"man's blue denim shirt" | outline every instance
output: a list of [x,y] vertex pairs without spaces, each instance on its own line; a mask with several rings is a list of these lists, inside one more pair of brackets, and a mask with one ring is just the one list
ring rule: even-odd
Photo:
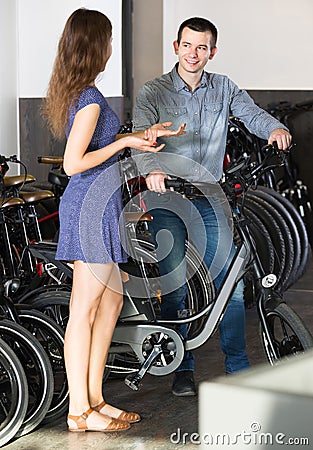
[[[176,137],[158,138],[158,144],[165,143],[164,149],[157,153],[146,153],[133,151],[139,171],[145,175],[154,170],[160,170],[166,173],[182,177],[194,182],[204,181],[211,182],[221,180],[228,128],[228,120],[231,115],[241,119],[249,131],[261,138],[267,140],[274,129],[279,128],[288,129],[268,113],[256,105],[247,92],[241,89],[225,75],[204,72],[199,86],[192,92],[178,74],[176,65],[172,71],[144,84],[139,91],[136,100],[133,119],[134,131],[143,130],[158,122],[172,121],[171,129],[177,129],[182,123],[186,122],[186,134]],[[210,181],[205,174],[207,170],[211,175]],[[164,153],[171,155],[166,159]],[[176,157],[180,154],[183,158]],[[205,169],[202,174],[201,168]]]

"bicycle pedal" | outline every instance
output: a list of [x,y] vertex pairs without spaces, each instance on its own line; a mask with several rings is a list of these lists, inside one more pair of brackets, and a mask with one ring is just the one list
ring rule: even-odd
[[132,389],[132,390],[137,391],[141,388],[142,384],[140,383],[140,379],[135,375],[128,375],[125,379],[124,381],[126,385]]

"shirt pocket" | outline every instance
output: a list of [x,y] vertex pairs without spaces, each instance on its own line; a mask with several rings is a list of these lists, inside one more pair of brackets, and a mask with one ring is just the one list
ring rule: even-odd
[[221,102],[213,102],[215,103],[204,104],[204,126],[210,128],[210,129],[215,128],[222,126],[224,122],[223,117],[222,110],[223,112],[223,103]]
[[161,119],[161,122],[165,121],[169,121],[173,123],[172,124],[171,129],[177,129],[183,122],[187,122],[188,115],[188,111],[186,107],[165,107],[164,110],[164,115]]

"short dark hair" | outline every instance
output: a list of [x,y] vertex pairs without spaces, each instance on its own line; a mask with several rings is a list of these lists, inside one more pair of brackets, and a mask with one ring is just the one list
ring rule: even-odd
[[186,19],[180,26],[178,32],[177,39],[178,45],[180,42],[183,29],[187,27],[194,31],[201,32],[205,32],[209,31],[210,32],[212,36],[211,43],[211,49],[215,48],[216,47],[218,32],[216,27],[213,23],[208,20],[204,18],[198,17],[191,17],[193,18]]

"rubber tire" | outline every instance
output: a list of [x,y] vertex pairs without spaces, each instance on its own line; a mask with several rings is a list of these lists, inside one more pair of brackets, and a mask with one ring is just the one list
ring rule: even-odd
[[[247,209],[245,212],[245,216],[250,220],[249,227],[251,234],[255,240],[256,248],[259,257],[261,261],[263,267],[266,272],[271,272],[274,270],[275,258],[274,248],[271,239],[270,235],[267,229],[261,220],[251,211]],[[265,240],[267,245],[264,245]]]
[[296,225],[291,215],[283,204],[279,199],[268,193],[259,189],[257,189],[250,194],[257,199],[259,198],[264,200],[272,205],[279,213],[284,219],[289,230],[290,235],[290,239],[292,239],[293,243],[294,250],[293,255],[293,267],[287,283],[285,288],[288,288],[294,284],[297,280],[297,274],[298,270],[301,260],[301,243],[299,233]]
[[285,219],[273,205],[267,201],[261,198],[247,194],[247,198],[257,203],[269,212],[273,219],[277,224],[281,232],[284,241],[285,251],[285,261],[283,271],[280,278],[278,285],[281,292],[285,291],[291,278],[293,278],[296,270],[295,262],[294,249],[294,243],[291,232]]
[[[28,404],[28,388],[27,379],[24,370],[20,361],[14,352],[4,340],[0,339],[0,361],[1,383],[1,404],[0,408],[2,409],[2,405],[4,402],[6,408],[0,416],[0,447],[4,446],[7,443],[14,437],[22,425],[26,415]],[[12,394],[10,398],[6,397],[5,386],[10,385],[10,391],[9,395]],[[4,422],[2,422],[2,416],[4,416]]]
[[69,316],[69,312],[70,292],[64,291],[50,291],[38,295],[38,296],[30,298],[26,302],[33,308],[44,313],[52,319],[65,331]]
[[[313,338],[311,334],[306,327],[302,320],[295,312],[292,308],[285,303],[279,303],[275,308],[271,309],[267,309],[266,314],[266,321],[270,323],[269,327],[274,328],[270,325],[273,325],[273,320],[275,317],[283,321],[286,326],[292,330],[297,339],[297,344],[299,347],[297,351],[286,354],[286,347],[282,347],[279,356],[279,360],[295,354],[303,352],[312,348],[313,346]],[[264,333],[260,325],[260,334],[263,347],[264,351],[269,363],[273,365],[277,363],[277,359],[271,354],[270,350],[267,350]]]
[[[187,287],[186,308],[194,311],[199,312],[214,300],[215,292],[214,284],[213,283],[208,270],[195,248],[190,243],[186,243],[187,278]],[[151,263],[157,266],[157,258],[155,252],[155,246],[149,235],[145,236],[139,236],[135,239],[132,240],[133,246],[139,255],[142,253],[145,257],[145,261],[151,261]],[[194,322],[189,326],[188,331],[189,339],[196,334],[202,327],[205,317],[201,317],[198,321]],[[157,271],[155,276],[158,276],[158,269]]]
[[282,281],[282,277],[284,273],[285,263],[286,261],[285,244],[283,236],[278,224],[273,218],[269,212],[254,201],[247,197],[245,207],[258,217],[263,223],[267,229],[271,237],[271,240],[275,250],[275,261],[274,272],[277,277],[281,286]]
[[[18,437],[22,436],[33,430],[41,423],[49,409],[53,396],[53,391],[54,387],[53,380],[53,373],[49,359],[44,350],[35,337],[21,325],[6,319],[0,320],[0,337],[11,346],[21,362],[27,378],[29,395],[29,400],[27,412],[24,421],[16,435]],[[35,397],[35,402],[31,401],[33,393]],[[36,373],[33,373],[33,369],[36,365]]]
[[[263,268],[265,272],[270,273],[274,272],[274,267],[275,259],[274,250],[270,235],[263,223],[251,210],[245,209],[245,217],[250,220],[249,229],[253,239],[254,239],[256,250]],[[251,267],[247,273],[246,272],[243,278],[244,282],[244,295],[245,307],[248,308],[255,304],[255,295],[256,287],[255,285],[256,281],[253,268]],[[265,240],[267,245],[264,245]]]
[[[66,329],[67,321],[68,323],[69,313],[70,293],[65,291],[63,292],[57,291],[55,292],[50,292],[41,294],[31,299],[31,306],[37,310],[41,312],[55,322],[59,326],[64,330]],[[111,370],[109,367],[105,367],[103,378],[103,383],[106,381],[110,374]],[[109,353],[108,358],[107,365],[113,365],[114,363],[115,355]]]
[[279,200],[290,214],[294,221],[299,234],[301,245],[301,253],[300,264],[297,271],[296,276],[297,280],[303,276],[307,269],[311,261],[312,257],[312,251],[311,246],[309,242],[307,231],[304,223],[299,213],[292,203],[287,199],[277,192],[265,187],[260,186],[259,189],[263,192],[267,192],[275,198]]
[[18,317],[24,327],[33,334],[40,343],[46,352],[53,370],[54,380],[54,392],[52,401],[50,407],[41,424],[52,422],[63,416],[68,409],[68,389],[64,357],[64,330],[52,319],[42,312],[31,309],[18,309]]

